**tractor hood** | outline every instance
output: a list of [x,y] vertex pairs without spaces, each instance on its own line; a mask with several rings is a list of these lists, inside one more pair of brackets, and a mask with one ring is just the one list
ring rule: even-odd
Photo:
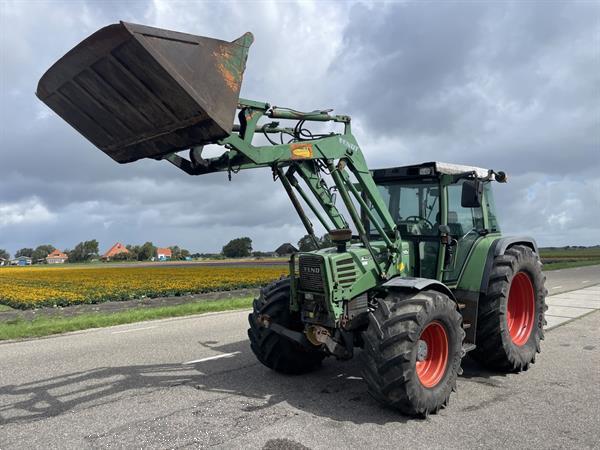
[[384,242],[375,242],[371,244],[379,257],[379,261],[374,261],[367,249],[360,244],[349,245],[345,252],[338,252],[336,248],[322,249],[314,252],[298,254],[299,266],[299,289],[316,292],[325,292],[335,301],[349,300],[365,292],[375,284],[377,277],[376,264],[381,264],[388,260]]

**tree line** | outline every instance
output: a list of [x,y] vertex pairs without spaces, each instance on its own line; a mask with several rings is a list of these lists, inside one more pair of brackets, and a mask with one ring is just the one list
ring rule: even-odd
[[[99,253],[99,245],[97,240],[94,239],[89,241],[83,241],[76,245],[74,249],[67,249],[62,252],[68,255],[68,262],[79,262],[97,258]],[[14,256],[15,258],[24,257],[28,257],[32,259],[32,263],[37,263],[43,260],[51,253],[57,249],[54,246],[49,244],[43,244],[45,245],[40,245],[35,248],[29,248],[27,247],[17,250]],[[3,249],[0,249],[0,257],[7,260],[10,259],[10,253]]]
[[[176,245],[168,247],[172,252],[171,260],[181,260],[191,257],[217,257],[222,256],[231,258],[235,257],[260,256],[266,256],[268,253],[258,252],[252,252],[252,240],[247,237],[232,239],[230,242],[223,246],[221,254],[209,254],[197,253],[191,254],[189,250],[180,247]],[[157,247],[151,242],[146,242],[141,245],[126,245],[127,252],[117,253],[109,258],[114,261],[143,261],[150,260],[157,257]],[[67,262],[73,263],[89,261],[100,258],[99,248],[99,244],[97,240],[93,239],[88,241],[83,241],[79,243],[72,249],[65,249],[64,252],[68,257]],[[50,244],[46,244],[33,248],[22,248],[16,251],[14,258],[27,257],[31,258],[34,264],[43,261],[52,252],[57,249]],[[10,260],[10,253],[4,249],[0,249],[0,257],[6,260]]]
[[[96,238],[88,241],[83,241],[79,243],[72,249],[65,249],[64,252],[68,257],[67,262],[72,263],[77,263],[100,259],[99,244]],[[141,245],[126,245],[128,252],[119,253],[109,258],[114,261],[124,260],[139,261],[150,260],[157,257],[157,247],[151,242],[147,242]],[[17,250],[14,257],[18,258],[23,256],[31,258],[33,264],[44,261],[46,257],[57,248],[49,244],[45,244],[32,248],[24,248]],[[190,252],[186,249],[176,245],[169,247],[172,254],[171,259],[176,260],[182,260],[190,257]],[[0,257],[6,260],[10,260],[10,253],[4,249],[0,249]]]
[[227,244],[223,246],[220,254],[211,254],[206,256],[217,257],[234,258],[254,256],[255,257],[265,257],[272,256],[273,252],[266,252],[253,250],[252,243],[252,239],[248,237],[241,237],[230,240]]
[[[261,256],[266,256],[271,255],[268,253],[252,251],[252,240],[248,237],[242,237],[231,240],[224,246],[223,246],[221,254],[225,257],[231,258],[236,257]],[[297,242],[299,251],[311,251],[320,248],[325,248],[334,246],[327,233],[320,237],[316,236],[316,246],[313,238],[309,235],[305,235]]]
[[[172,253],[172,260],[182,260],[189,257],[196,258],[208,257],[217,258],[221,257],[234,258],[254,256],[258,257],[271,256],[270,252],[253,251],[251,237],[240,237],[231,240],[222,247],[221,253],[191,253],[186,249],[176,245],[169,247]],[[151,242],[146,242],[141,245],[126,245],[128,252],[118,253],[110,258],[114,261],[126,260],[133,261],[146,261],[157,257],[157,247]],[[98,240],[93,240],[79,242],[73,249],[64,250],[68,257],[67,262],[73,263],[89,261],[100,258]],[[54,246],[47,244],[32,248],[21,248],[15,254],[15,258],[22,256],[30,257],[34,264],[45,259],[49,254],[55,250]],[[324,248],[333,246],[327,234],[317,238],[317,246],[309,235],[303,236],[297,243],[299,251],[310,251],[320,248]],[[0,249],[0,258],[10,260],[10,254],[4,249]]]

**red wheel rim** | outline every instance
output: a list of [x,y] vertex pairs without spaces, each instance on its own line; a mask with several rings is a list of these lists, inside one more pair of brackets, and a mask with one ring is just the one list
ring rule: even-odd
[[448,358],[448,339],[446,331],[444,327],[440,322],[435,321],[428,324],[423,330],[419,339],[425,342],[427,346],[427,354],[424,360],[416,362],[416,373],[421,384],[427,388],[431,388],[437,385],[445,375]]
[[530,277],[523,272],[518,272],[513,278],[509,293],[507,305],[507,323],[510,336],[514,344],[518,346],[524,345],[528,340],[532,332],[534,326],[535,312],[535,299],[533,287]]

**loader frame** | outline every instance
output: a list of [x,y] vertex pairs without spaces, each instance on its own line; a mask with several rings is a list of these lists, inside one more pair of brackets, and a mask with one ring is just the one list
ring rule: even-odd
[[[349,229],[349,224],[335,204],[334,191],[340,196],[361,242],[375,261],[382,259],[373,248],[356,204],[377,230],[387,250],[385,260],[373,266],[379,279],[383,281],[399,274],[398,266],[402,267],[401,237],[397,227],[380,195],[371,173],[368,168],[361,149],[351,131],[351,118],[345,115],[332,115],[327,111],[300,112],[286,108],[271,107],[269,104],[240,98],[238,119],[239,123],[227,138],[215,142],[227,149],[221,156],[206,159],[202,157],[203,145],[190,149],[188,159],[174,152],[161,157],[190,175],[200,175],[217,172],[227,172],[229,177],[241,170],[260,168],[271,168],[274,180],[279,180],[282,184],[309,235],[317,242],[313,225],[300,202],[301,198],[328,232]],[[328,122],[341,123],[345,126],[342,134],[330,133],[316,137],[302,127],[307,122]],[[297,124],[295,128],[280,127],[277,121],[258,126],[258,121],[264,117],[273,119],[296,120]],[[252,141],[259,132],[268,138],[270,145],[255,146]],[[289,143],[276,143],[269,135],[290,136]],[[324,175],[330,175],[333,182],[332,187],[327,184]],[[303,181],[310,194],[302,186],[298,180]],[[303,138],[303,133],[308,134],[308,138]]]

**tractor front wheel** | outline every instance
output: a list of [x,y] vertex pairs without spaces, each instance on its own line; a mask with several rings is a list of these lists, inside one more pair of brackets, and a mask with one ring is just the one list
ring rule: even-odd
[[267,315],[271,321],[294,331],[302,331],[303,326],[297,313],[290,311],[290,278],[285,278],[269,285],[262,289],[258,298],[254,300],[253,311],[249,316],[249,325],[248,334],[252,350],[260,362],[271,369],[286,374],[297,374],[306,373],[318,368],[326,355],[318,349],[309,350],[287,339],[267,328],[261,326],[259,318],[262,315]]
[[368,386],[369,392],[375,399],[406,414],[424,416],[436,412],[447,404],[451,392],[455,389],[463,352],[462,345],[465,333],[462,327],[462,318],[454,301],[445,294],[435,291],[415,292],[392,292],[385,298],[379,300],[378,307],[369,317],[369,325],[363,336],[364,347],[362,352],[363,376]]
[[529,365],[535,362],[536,353],[540,353],[540,341],[544,338],[543,327],[545,323],[544,316],[546,308],[545,297],[547,293],[544,285],[545,277],[541,269],[542,265],[538,256],[531,248],[521,245],[516,245],[506,250],[505,254],[495,257],[486,294],[480,301],[477,322],[477,347],[472,353],[473,357],[484,365],[493,369],[509,372],[517,372],[528,369]]

